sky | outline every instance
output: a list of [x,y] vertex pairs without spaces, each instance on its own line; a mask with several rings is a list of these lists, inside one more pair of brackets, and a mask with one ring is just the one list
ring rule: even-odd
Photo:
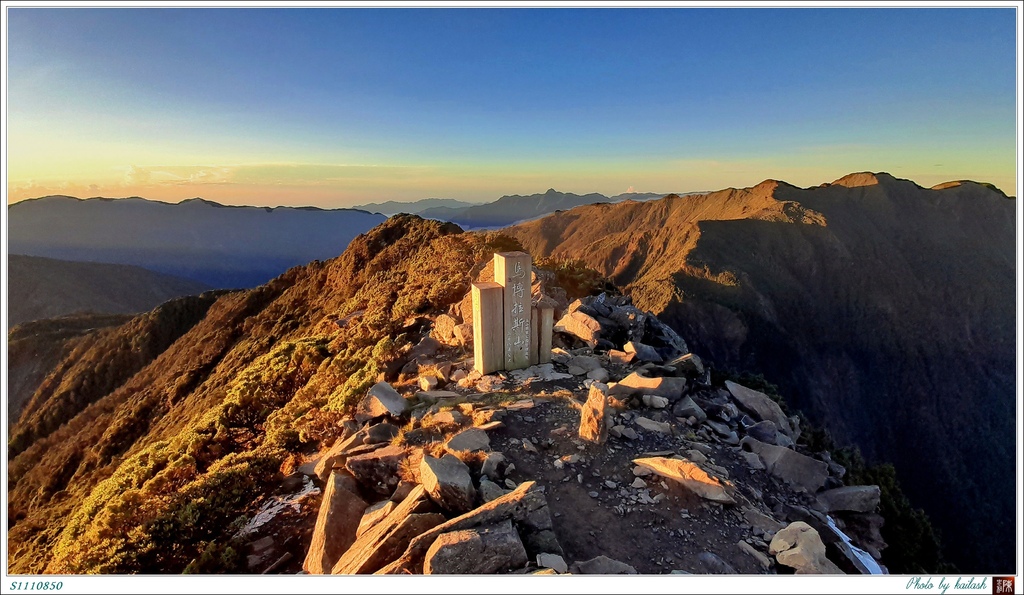
[[6,189],[8,203],[49,194],[120,197],[137,196],[174,202],[197,196],[227,204],[349,206],[369,202],[437,197],[486,202],[507,194],[529,194],[553,188],[575,193],[682,192],[750,186],[771,177],[802,186],[818,185],[857,171],[886,171],[926,186],[968,178],[992,183],[1011,195],[1017,195],[1016,17],[1014,8],[464,8],[7,8],[6,19]]

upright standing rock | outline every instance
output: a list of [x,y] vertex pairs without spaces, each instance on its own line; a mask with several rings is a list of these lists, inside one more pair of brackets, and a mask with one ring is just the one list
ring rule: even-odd
[[581,411],[581,417],[579,429],[579,436],[586,440],[602,444],[607,440],[608,428],[605,422],[607,395],[607,386],[594,381],[590,386],[588,398]]
[[531,257],[523,252],[507,252],[494,254],[494,267],[495,281],[503,287],[504,315],[504,369],[512,370],[530,367],[530,354],[532,310],[531,289]]
[[531,365],[535,365],[539,364],[539,341],[540,333],[538,332],[539,328],[539,310],[536,308],[531,308],[531,318],[530,327],[531,331],[530,335],[529,352],[529,360]]
[[474,364],[474,369],[483,374],[489,374],[503,368],[505,363],[503,321],[503,287],[495,282],[481,282],[472,284]]
[[551,363],[551,354],[553,333],[554,317],[554,300],[547,298],[543,298],[537,303],[538,319],[537,333],[538,335],[538,353],[537,360],[539,364]]
[[356,488],[354,479],[345,470],[335,470],[331,474],[325,488],[311,542],[302,569],[311,574],[327,574],[346,550],[355,542],[359,525],[367,505],[355,492]]

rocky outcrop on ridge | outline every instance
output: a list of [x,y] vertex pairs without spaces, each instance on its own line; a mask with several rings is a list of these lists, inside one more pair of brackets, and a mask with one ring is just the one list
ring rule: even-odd
[[[315,482],[327,481],[303,570],[312,573],[447,574],[556,573],[867,573],[884,571],[875,557],[886,544],[861,537],[878,534],[878,486],[843,486],[844,470],[824,453],[807,453],[798,444],[801,431],[797,417],[786,417],[777,403],[765,394],[729,381],[720,386],[712,384],[710,371],[685,342],[653,316],[632,306],[628,297],[602,294],[571,303],[559,314],[552,364],[481,376],[457,346],[445,346],[433,336],[452,343],[459,314],[439,316],[414,358],[394,382],[380,382],[369,389],[352,418],[342,422],[352,432],[299,469]],[[429,385],[411,371],[420,369],[433,380]],[[391,438],[383,442],[369,439],[377,433]],[[842,529],[856,526],[852,540]]]

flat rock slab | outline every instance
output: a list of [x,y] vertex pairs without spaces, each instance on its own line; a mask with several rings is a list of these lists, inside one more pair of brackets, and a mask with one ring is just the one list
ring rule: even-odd
[[362,429],[351,436],[344,440],[339,440],[325,453],[321,457],[314,468],[314,472],[322,482],[326,482],[332,470],[337,467],[343,467],[345,460],[349,455],[353,449],[363,445],[368,433],[367,429]]
[[726,381],[725,384],[727,389],[733,397],[742,406],[760,419],[773,422],[777,428],[791,438],[795,438],[794,432],[787,418],[779,405],[764,393],[743,386],[731,381]]
[[372,386],[356,408],[356,421],[364,422],[377,417],[388,415],[395,417],[400,417],[409,411],[410,405],[406,399],[401,395],[388,383],[382,381]]
[[681,356],[670,361],[665,364],[675,367],[687,374],[696,376],[700,376],[704,374],[704,366],[702,361],[697,355],[690,353]]
[[602,367],[601,360],[592,356],[578,355],[572,357],[567,364],[568,367],[576,366],[587,372],[598,369]]
[[635,568],[630,565],[603,555],[600,555],[589,560],[573,563],[570,570],[574,574],[638,574]]
[[524,546],[510,519],[493,525],[443,533],[438,536],[426,553],[423,570],[424,574],[495,574],[502,573],[525,566],[528,560]]
[[671,377],[663,377],[649,378],[641,375],[637,372],[633,372],[610,388],[608,393],[612,396],[641,396],[647,394],[665,397],[673,402],[681,398],[687,382],[685,378]]
[[706,574],[727,574],[729,575],[738,574],[737,570],[731,565],[720,557],[711,552],[702,552],[697,557],[698,564]]
[[356,533],[356,537],[360,536],[386,517],[396,508],[397,504],[393,501],[389,500],[385,500],[372,505],[366,508],[362,516]]
[[667,398],[655,395],[646,394],[642,396],[643,405],[656,409],[664,409],[669,405],[669,401]]
[[764,569],[768,569],[770,567],[771,563],[770,559],[764,554],[745,541],[740,539],[737,544],[740,550],[749,555]]
[[444,445],[445,449],[451,452],[458,452],[486,450],[490,447],[490,440],[485,430],[478,428],[469,428],[458,433],[451,437]]
[[705,499],[716,502],[731,504],[735,503],[734,498],[728,493],[727,488],[732,488],[729,484],[709,475],[695,463],[684,459],[670,459],[662,457],[651,457],[634,459],[633,463],[642,467],[646,467],[659,475],[676,481],[695,494]]
[[658,433],[670,435],[672,434],[671,424],[655,421],[642,416],[637,418],[633,421],[639,426],[645,430]]
[[741,441],[741,445],[758,455],[769,472],[799,488],[813,494],[823,486],[828,477],[828,467],[827,463],[812,458],[785,447],[771,445],[756,440],[748,436]]
[[564,574],[568,571],[568,567],[561,555],[546,553],[542,553],[537,556],[537,565],[542,568],[550,568],[560,574]]
[[462,398],[460,394],[456,392],[444,390],[427,390],[425,391],[419,391],[414,395],[419,401],[432,404],[444,399],[457,399]]
[[784,524],[767,515],[753,508],[745,508],[743,511],[744,520],[753,527],[758,529],[763,532],[774,534],[786,526]]

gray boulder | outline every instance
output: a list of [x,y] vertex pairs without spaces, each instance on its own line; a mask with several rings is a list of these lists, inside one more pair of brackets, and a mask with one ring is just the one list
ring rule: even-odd
[[426,552],[423,568],[423,574],[494,574],[503,573],[525,566],[528,560],[524,546],[511,521],[507,519],[497,524],[449,532],[440,534]]
[[779,445],[778,436],[778,429],[774,422],[766,419],[748,427],[746,430],[747,435],[755,439],[768,444]]
[[376,444],[389,442],[399,435],[400,431],[399,427],[393,424],[384,422],[375,425],[368,428],[365,444]]
[[659,353],[651,346],[635,341],[630,341],[625,344],[623,348],[626,353],[635,353],[637,358],[641,361],[648,362],[661,363],[663,360]]
[[445,449],[451,452],[458,452],[484,450],[490,447],[490,441],[486,431],[476,428],[469,428],[458,433],[451,437],[445,444]]
[[562,317],[554,326],[554,331],[563,332],[575,336],[589,345],[591,348],[596,347],[601,335],[602,327],[601,323],[593,317],[579,310],[575,310]]
[[403,462],[409,457],[410,453],[408,449],[398,446],[388,446],[374,451],[349,457],[345,464],[345,468],[365,487],[385,496],[389,496],[397,485],[399,481],[399,470]]
[[697,556],[698,565],[703,572],[707,574],[739,574],[734,567],[717,555],[711,552],[703,552]]
[[421,482],[429,495],[438,505],[449,511],[461,513],[472,509],[475,500],[476,494],[468,468],[461,460],[450,454],[439,459],[427,455],[423,457],[420,467]]
[[380,416],[389,415],[393,417],[400,417],[409,411],[410,405],[391,385],[383,381],[372,386],[357,406],[355,417],[361,423]]
[[813,494],[823,486],[828,476],[828,467],[826,463],[798,453],[791,449],[764,443],[747,436],[741,442],[742,446],[759,456],[768,472],[788,482],[798,488]]
[[769,553],[775,556],[778,563],[795,569],[797,574],[845,574],[833,563],[827,559],[825,546],[817,531],[802,521],[797,521],[776,533],[770,544]]
[[726,387],[735,400],[744,408],[749,411],[759,419],[772,421],[778,429],[794,440],[797,437],[787,418],[782,411],[780,405],[763,393],[743,386],[731,381],[726,381]]
[[691,397],[687,396],[679,400],[673,407],[672,411],[675,416],[684,418],[695,417],[698,422],[704,422],[707,418],[707,414]]
[[686,379],[675,377],[663,377],[649,378],[641,375],[637,372],[633,372],[610,388],[608,393],[612,396],[636,396],[641,397],[645,394],[655,395],[665,397],[674,402],[680,398],[686,386]]

